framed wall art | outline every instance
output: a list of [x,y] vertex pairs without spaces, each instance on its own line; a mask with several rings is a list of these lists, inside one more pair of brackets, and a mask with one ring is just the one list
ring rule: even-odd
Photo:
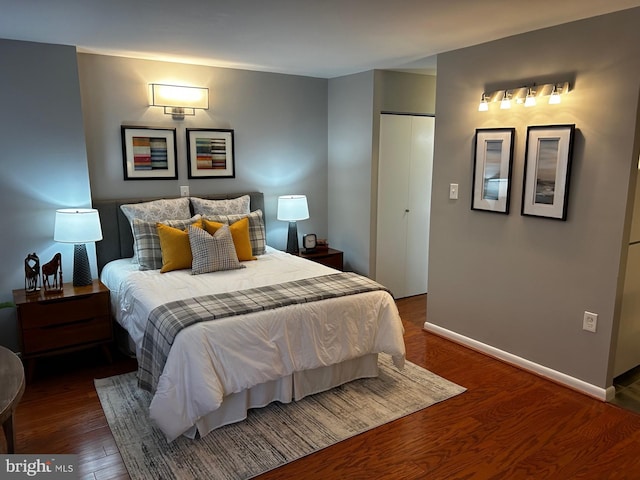
[[565,221],[567,216],[567,207],[569,191],[569,185],[575,124],[567,125],[535,126],[528,126],[525,156],[525,169],[523,190],[522,215],[545,217]]
[[472,210],[481,210],[505,214],[509,213],[512,167],[515,128],[493,128],[491,129],[477,129],[475,139],[475,152],[472,189]]
[[230,129],[186,129],[187,139],[188,178],[235,178],[235,170],[234,131]]
[[128,126],[122,126],[121,130],[123,154],[124,180],[165,179],[177,179],[176,158],[177,154],[176,145],[176,128],[159,128]]

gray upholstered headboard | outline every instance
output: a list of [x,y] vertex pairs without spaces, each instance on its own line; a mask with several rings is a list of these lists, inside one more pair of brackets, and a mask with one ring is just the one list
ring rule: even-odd
[[[121,204],[137,203],[169,197],[158,197],[154,198],[123,199],[107,200],[93,200],[93,207],[99,211],[103,236],[103,240],[96,243],[96,250],[98,269],[99,273],[107,262],[121,258],[129,258],[133,256],[133,236],[127,219],[120,208]],[[242,193],[196,195],[201,198],[212,199],[230,199],[245,195],[250,195],[250,202],[251,212],[258,209],[262,210],[264,219],[264,197],[262,192],[246,192]]]

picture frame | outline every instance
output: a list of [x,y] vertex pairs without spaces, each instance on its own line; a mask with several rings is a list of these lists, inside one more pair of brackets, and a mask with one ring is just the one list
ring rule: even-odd
[[171,128],[131,126],[123,125],[121,129],[123,160],[124,180],[169,180],[178,178],[176,159],[177,155],[176,140],[176,128]]
[[195,128],[186,130],[187,142],[188,178],[235,178],[235,158],[234,129],[211,129]]
[[472,202],[471,209],[504,214],[509,214],[515,128],[496,128],[476,129],[475,140],[472,192]]
[[523,184],[522,215],[542,217],[565,221],[567,217],[567,211],[570,177],[575,131],[575,123],[564,125],[532,126],[527,127],[527,136],[525,154],[525,167]]

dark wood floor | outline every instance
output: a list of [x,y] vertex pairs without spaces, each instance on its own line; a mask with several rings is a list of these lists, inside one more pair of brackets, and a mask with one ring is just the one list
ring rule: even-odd
[[[422,326],[426,317],[426,296],[420,296],[398,301],[406,332],[407,356],[409,360],[467,388],[464,394],[345,441],[261,476],[261,480],[288,479],[387,479],[391,480],[486,479],[640,479],[640,415],[588,397],[423,331]],[[70,356],[48,359],[37,366],[35,378],[27,388],[16,415],[17,450],[22,453],[74,453],[79,455],[81,479],[101,480],[129,478],[101,409],[93,384],[93,379],[133,370],[136,363],[121,356],[108,366],[98,352],[88,351]]]

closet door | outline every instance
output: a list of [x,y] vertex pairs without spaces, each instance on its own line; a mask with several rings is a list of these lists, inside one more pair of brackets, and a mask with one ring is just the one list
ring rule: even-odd
[[382,114],[380,121],[380,133],[378,183],[378,207],[376,249],[376,280],[389,288],[396,298],[400,298],[420,294],[427,292],[427,268],[431,178],[433,158],[434,117],[430,117]]
[[428,289],[428,262],[430,211],[433,161],[433,144],[435,121],[435,117],[412,117],[411,156],[409,178],[409,213],[407,229],[406,273],[405,296],[410,296],[427,293]]

